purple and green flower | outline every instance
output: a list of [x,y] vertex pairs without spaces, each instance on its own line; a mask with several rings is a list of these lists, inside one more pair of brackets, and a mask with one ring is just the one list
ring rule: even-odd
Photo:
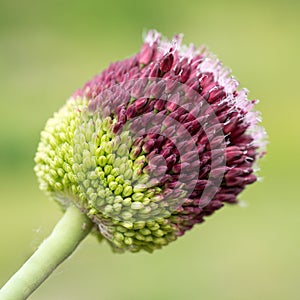
[[128,250],[134,252],[141,250],[153,251],[173,241],[227,203],[236,203],[238,194],[249,184],[255,182],[254,166],[258,158],[264,154],[264,129],[258,125],[260,118],[259,113],[254,110],[255,100],[249,102],[246,89],[238,90],[238,83],[214,56],[204,48],[197,49],[193,46],[181,45],[181,35],[175,36],[172,41],[165,40],[157,31],[149,31],[140,52],[125,60],[111,64],[108,68],[88,82],[71,97],[63,108],[47,123],[37,152],[35,169],[42,189],[46,191],[64,207],[73,203],[93,221],[96,233],[109,241],[115,250]]
[[266,136],[264,129],[260,125],[260,115],[255,109],[256,100],[247,100],[247,89],[239,89],[239,84],[217,58],[205,49],[182,45],[182,36],[178,35],[169,41],[153,30],[148,32],[140,51],[128,59],[114,63],[75,92],[62,108],[50,118],[41,134],[41,138],[35,158],[35,171],[42,189],[66,211],[51,234],[0,291],[0,298],[6,300],[25,299],[75,250],[78,245],[91,231],[101,240],[106,239],[116,252],[145,250],[151,252],[174,241],[224,205],[237,203],[239,195],[247,185],[256,181],[257,161],[265,154]]

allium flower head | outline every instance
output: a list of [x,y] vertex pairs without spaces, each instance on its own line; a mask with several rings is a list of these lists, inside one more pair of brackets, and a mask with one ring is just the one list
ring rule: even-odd
[[264,154],[264,129],[258,125],[260,118],[254,107],[256,101],[247,100],[247,90],[238,88],[238,83],[214,56],[203,48],[197,49],[192,45],[188,47],[181,44],[181,35],[176,35],[171,42],[165,39],[156,31],[149,31],[140,52],[130,58],[112,64],[75,93],[60,110],[48,121],[42,134],[35,160],[36,164],[35,170],[42,190],[48,193],[64,207],[75,204],[94,222],[96,234],[106,238],[115,250],[136,252],[142,249],[150,252],[173,241],[227,203],[236,203],[238,194],[248,185],[256,180],[253,167],[259,157]]

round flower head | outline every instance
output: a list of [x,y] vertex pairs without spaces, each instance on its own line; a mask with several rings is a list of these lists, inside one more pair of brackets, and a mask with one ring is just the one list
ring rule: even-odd
[[92,220],[97,234],[106,238],[116,251],[128,250],[134,252],[144,249],[151,252],[173,241],[227,203],[236,203],[238,194],[248,185],[256,180],[253,170],[254,164],[264,152],[264,129],[258,126],[259,114],[252,109],[257,101],[248,101],[246,89],[238,90],[238,83],[213,55],[205,50],[181,45],[181,35],[175,36],[171,42],[163,38],[155,31],[149,31],[140,52],[125,60],[114,63],[76,92],[59,111],[48,121],[42,134],[35,160],[35,170],[39,180],[41,189],[47,192],[65,208],[74,204]]

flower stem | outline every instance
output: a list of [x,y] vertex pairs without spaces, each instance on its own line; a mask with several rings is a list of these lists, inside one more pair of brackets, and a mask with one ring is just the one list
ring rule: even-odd
[[47,278],[56,268],[60,264],[69,256],[71,255],[81,241],[85,238],[92,228],[92,223],[87,216],[80,212],[78,208],[74,206],[70,206],[66,211],[64,215],[57,224],[49,237],[45,240],[42,243],[36,251],[27,261],[11,278],[3,287],[0,291],[0,300],[18,300],[25,299],[35,291]]

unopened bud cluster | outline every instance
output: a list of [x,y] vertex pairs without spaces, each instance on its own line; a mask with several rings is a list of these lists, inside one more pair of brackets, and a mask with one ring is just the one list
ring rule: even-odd
[[128,59],[113,64],[75,93],[59,111],[48,121],[42,134],[35,160],[35,169],[41,188],[65,208],[72,204],[78,207],[95,223],[95,233],[106,238],[116,251],[128,250],[135,253],[140,250],[153,251],[175,240],[226,203],[236,203],[238,194],[249,184],[256,180],[252,166],[263,153],[264,129],[258,125],[259,115],[253,109],[255,102],[247,99],[246,90],[237,90],[238,84],[214,57],[206,51],[180,45],[182,37],[176,36],[171,43],[163,39],[156,31],[150,31],[140,52]]

